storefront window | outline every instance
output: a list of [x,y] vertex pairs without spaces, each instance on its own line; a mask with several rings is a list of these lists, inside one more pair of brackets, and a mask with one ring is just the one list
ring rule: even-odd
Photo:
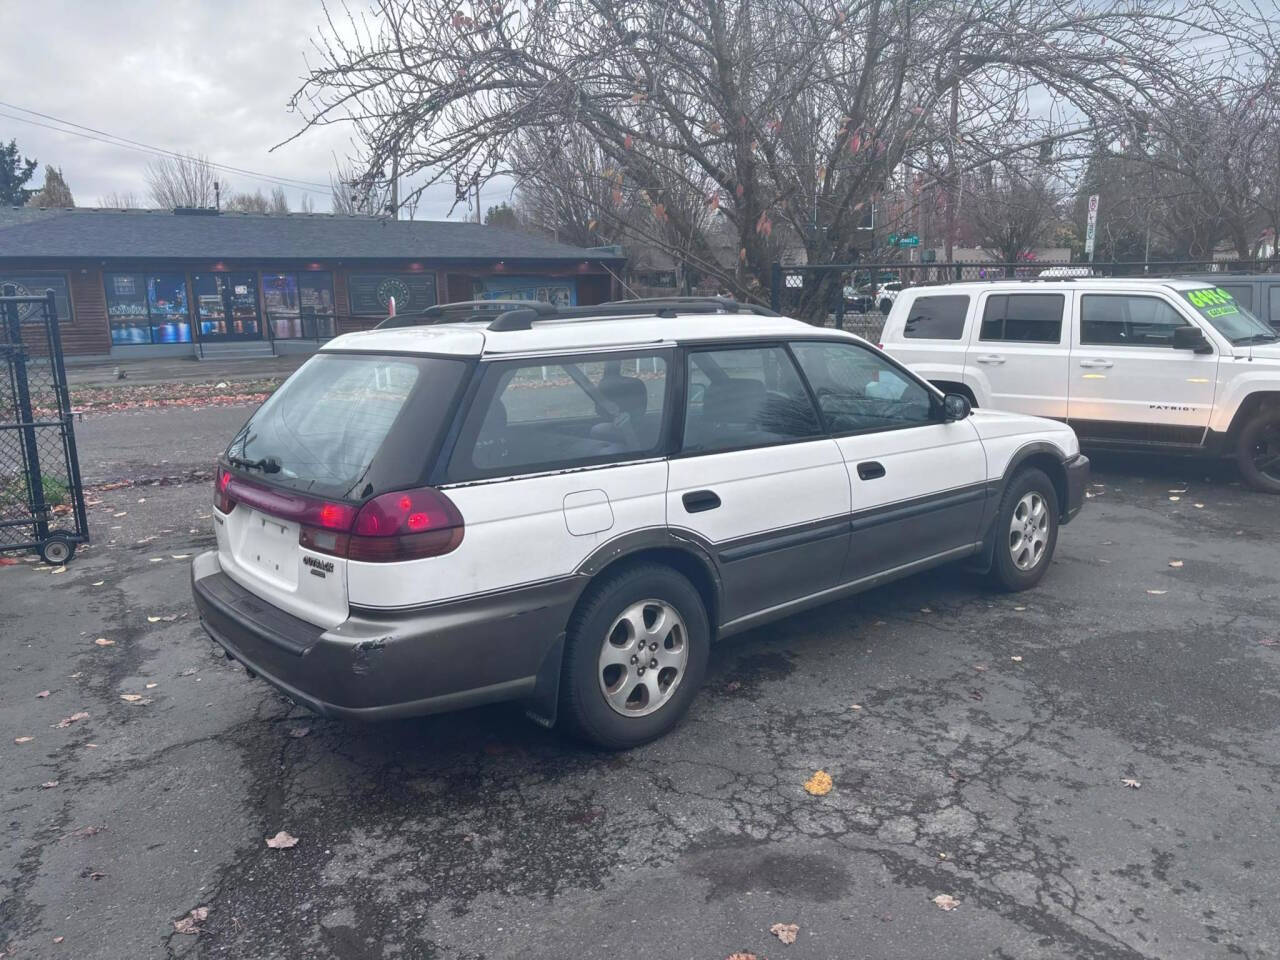
[[294,274],[263,274],[263,297],[273,339],[322,339],[334,336],[334,300],[332,274],[326,270]]
[[252,273],[220,273],[195,274],[193,281],[201,339],[213,342],[232,340],[252,340],[261,338],[256,275]]
[[118,345],[161,343],[185,343],[191,341],[191,324],[185,277],[179,274],[108,273],[104,280],[112,343]]
[[151,325],[152,343],[186,343],[191,341],[191,323],[185,276],[181,274],[160,274],[147,277],[147,299]]

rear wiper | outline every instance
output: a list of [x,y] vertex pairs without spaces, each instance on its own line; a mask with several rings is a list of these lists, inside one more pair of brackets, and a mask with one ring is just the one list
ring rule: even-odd
[[256,460],[230,455],[228,459],[232,466],[248,470],[259,469],[268,474],[279,472],[281,468],[281,464],[278,458],[270,456]]

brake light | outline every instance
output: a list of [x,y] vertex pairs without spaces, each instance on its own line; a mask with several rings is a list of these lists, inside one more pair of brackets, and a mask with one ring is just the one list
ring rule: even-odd
[[464,522],[456,507],[448,497],[433,488],[420,489],[384,494],[369,501],[361,508],[352,528],[347,555],[349,559],[370,562],[388,562],[442,555],[456,549],[463,539]]
[[235,503],[229,492],[232,476],[229,471],[219,467],[216,472],[215,479],[215,492],[214,505],[222,514],[228,514],[234,509]]

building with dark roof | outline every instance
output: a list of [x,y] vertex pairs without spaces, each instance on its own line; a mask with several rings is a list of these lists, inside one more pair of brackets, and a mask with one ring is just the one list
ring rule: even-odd
[[405,221],[320,214],[249,214],[199,210],[129,210],[0,208],[0,286],[13,284],[26,293],[56,292],[65,352],[71,357],[136,356],[191,353],[202,356],[264,354],[310,349],[333,335],[370,327],[387,315],[392,299],[399,314],[416,312],[436,303],[478,299],[518,298],[587,305],[610,299],[623,259],[616,248],[590,250],[504,228],[450,221]]

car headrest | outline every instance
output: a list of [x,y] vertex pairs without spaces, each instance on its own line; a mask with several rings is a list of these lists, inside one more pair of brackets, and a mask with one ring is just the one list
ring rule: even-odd
[[703,410],[705,419],[727,423],[755,423],[766,396],[764,384],[757,380],[744,378],[728,378],[711,382],[707,387],[704,395]]
[[639,378],[607,374],[598,382],[598,389],[605,398],[616,405],[634,420],[643,416],[647,409],[647,390],[643,381]]

